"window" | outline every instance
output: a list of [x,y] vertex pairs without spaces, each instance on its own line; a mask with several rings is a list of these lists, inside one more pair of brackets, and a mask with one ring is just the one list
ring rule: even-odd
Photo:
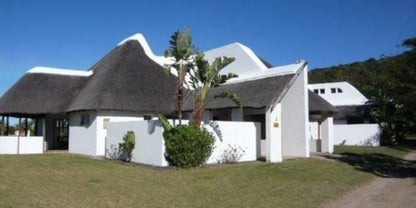
[[325,89],[323,88],[321,89],[320,90],[320,94],[325,94]]
[[318,89],[314,89],[314,93],[319,94],[319,90]]
[[89,126],[90,124],[90,118],[89,114],[82,114],[81,117],[80,125],[83,126]]
[[331,88],[331,93],[334,94],[336,93],[336,88]]
[[342,89],[338,88],[337,89],[338,93],[343,93]]

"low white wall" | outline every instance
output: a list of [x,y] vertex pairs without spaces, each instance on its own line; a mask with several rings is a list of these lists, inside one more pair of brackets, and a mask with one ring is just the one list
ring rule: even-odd
[[112,158],[118,149],[118,146],[122,141],[123,136],[129,131],[133,131],[135,135],[135,141],[136,145],[132,153],[132,162],[140,163],[145,164],[157,166],[167,166],[168,164],[164,157],[164,142],[162,137],[163,129],[161,125],[158,121],[153,120],[149,121],[141,121],[119,122],[110,122],[107,129],[106,150],[106,157]]
[[261,123],[249,122],[243,122],[221,121],[217,121],[220,130],[222,135],[222,139],[218,137],[218,136],[208,124],[203,126],[212,132],[216,139],[215,144],[214,150],[211,156],[206,163],[212,164],[213,163],[218,163],[221,159],[225,151],[230,149],[230,147],[237,147],[237,150],[241,148],[244,152],[239,162],[252,161],[257,160],[257,151],[258,147],[260,138],[257,134],[256,129],[261,129],[255,126]]
[[[106,149],[106,157],[111,158],[114,152],[114,148],[118,148],[118,144],[122,142],[122,137],[129,131],[133,131],[136,139],[136,146],[133,152],[132,162],[158,166],[167,166],[168,164],[164,157],[165,149],[162,133],[163,133],[163,128],[158,120],[152,120],[150,121],[110,122],[107,130]],[[243,149],[244,153],[239,162],[248,161],[253,161],[257,160],[257,149],[260,149],[259,144],[260,137],[256,129],[259,129],[259,123],[249,122],[240,122],[216,121],[222,136],[218,138],[218,136],[210,125],[203,125],[216,137],[215,146],[212,154],[206,163],[217,163],[221,158],[225,150],[229,149],[229,145]]]
[[[39,154],[43,153],[43,137],[21,137],[19,138],[15,136],[3,136],[1,137],[0,138],[0,154]],[[19,148],[18,146],[19,143]]]
[[[69,142],[69,152],[71,153],[87,155],[94,156],[104,156],[105,152],[105,139],[107,135],[107,130],[104,125],[104,120],[108,119],[110,122],[127,121],[134,121],[143,120],[143,116],[137,113],[116,111],[100,111],[96,112],[70,113]],[[81,119],[81,115],[88,113],[90,118],[90,125],[80,125]]]
[[342,144],[345,139],[345,145],[352,145],[373,146],[379,146],[378,136],[379,132],[379,128],[377,124],[350,124],[346,125],[342,124],[336,124],[333,126],[334,136],[334,145]]

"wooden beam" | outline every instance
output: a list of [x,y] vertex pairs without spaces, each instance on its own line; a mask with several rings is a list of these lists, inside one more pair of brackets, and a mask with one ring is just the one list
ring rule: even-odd
[[21,117],[19,117],[19,122],[18,126],[19,128],[18,132],[18,136],[20,136],[21,131],[20,133],[21,123]]
[[4,133],[5,124],[4,120],[5,120],[3,115],[1,121],[3,127],[0,131],[0,135],[2,135],[3,137]]
[[38,118],[34,118],[34,125],[35,123],[34,134],[36,136],[38,136]]
[[6,136],[8,136],[9,128],[9,116],[7,116],[6,130]]
[[26,117],[25,120],[25,137],[29,136],[27,135],[28,133],[28,117]]

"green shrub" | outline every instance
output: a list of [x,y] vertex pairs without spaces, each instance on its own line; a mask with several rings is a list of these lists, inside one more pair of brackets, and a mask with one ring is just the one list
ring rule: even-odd
[[132,157],[132,152],[135,147],[135,137],[134,132],[130,131],[129,130],[123,138],[123,143],[119,143],[119,150],[121,154],[120,157],[123,160],[130,162]]
[[165,156],[167,161],[172,165],[184,168],[197,167],[204,163],[209,158],[212,153],[215,141],[214,136],[204,128],[194,125],[179,125],[163,132],[165,142],[166,150]]

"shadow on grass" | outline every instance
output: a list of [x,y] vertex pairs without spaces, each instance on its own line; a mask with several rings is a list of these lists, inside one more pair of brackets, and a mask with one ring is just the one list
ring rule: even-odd
[[346,163],[354,167],[358,170],[371,173],[380,177],[399,178],[416,177],[416,162],[414,161],[406,160],[398,158],[383,154],[375,153],[366,154],[346,153],[340,153],[342,154],[327,155],[324,157]]

